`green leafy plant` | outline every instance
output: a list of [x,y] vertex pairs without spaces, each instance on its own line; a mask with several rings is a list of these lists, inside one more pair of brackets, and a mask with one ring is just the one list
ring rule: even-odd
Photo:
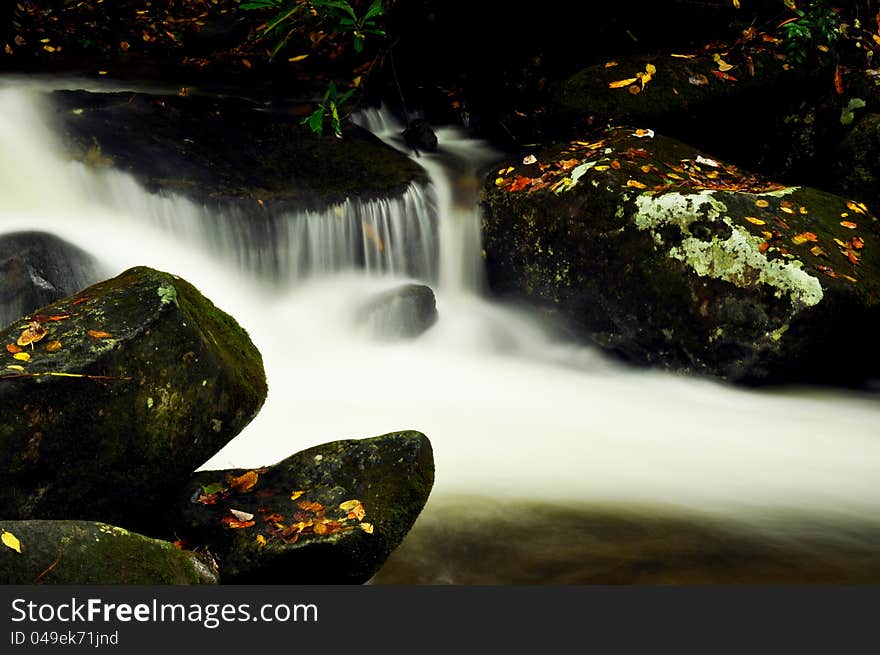
[[[259,28],[259,39],[271,39],[274,43],[269,52],[270,61],[297,35],[326,28],[337,33],[351,33],[353,48],[356,54],[362,53],[367,36],[386,36],[379,22],[385,12],[381,0],[374,0],[361,16],[347,0],[248,0],[239,4],[240,9],[251,11],[274,10],[274,15]],[[325,123],[329,123],[335,135],[341,138],[340,108],[355,94],[356,86],[342,93],[331,80],[318,108],[303,120],[316,134],[322,135]]]
[[357,89],[355,87],[340,94],[334,82],[330,81],[327,89],[319,106],[309,115],[302,120],[302,124],[307,124],[313,132],[319,135],[323,134],[324,125],[328,120],[335,135],[341,139],[342,133],[339,108],[347,102]]
[[811,46],[818,47],[828,47],[834,44],[840,36],[840,19],[834,9],[823,0],[813,0],[799,5],[793,0],[785,0],[786,6],[794,12],[795,16],[783,23],[781,27],[787,58],[793,65],[803,64],[806,60]]

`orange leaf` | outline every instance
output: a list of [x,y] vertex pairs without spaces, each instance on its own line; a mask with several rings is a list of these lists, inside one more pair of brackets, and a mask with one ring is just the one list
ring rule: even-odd
[[627,181],[626,186],[628,187],[640,189],[646,189],[648,186],[636,180],[631,179]]
[[850,221],[840,221],[840,225],[849,229],[855,229],[859,226],[855,223]]
[[40,323],[33,320],[17,339],[17,345],[24,346],[38,342],[46,336],[46,331]]
[[305,511],[317,512],[323,510],[324,506],[320,503],[308,501],[300,501],[296,504],[299,508]]
[[794,243],[799,245],[808,242],[816,242],[818,238],[817,235],[811,232],[804,232],[794,236],[792,239]]
[[93,338],[98,339],[112,338],[112,334],[103,331],[93,330],[89,329],[87,332],[88,335]]
[[229,487],[239,492],[244,492],[248,491],[254,487],[258,481],[259,476],[255,471],[251,470],[237,477],[235,477],[229,480]]
[[23,349],[16,344],[10,343],[6,345],[6,349],[10,354],[14,354],[22,352]]
[[510,192],[516,192],[524,189],[532,184],[531,178],[520,176],[515,179],[513,183],[506,189]]
[[861,250],[864,246],[864,240],[860,237],[856,236],[852,238],[851,243],[852,247],[857,250]]
[[734,82],[738,81],[737,78],[724,72],[717,70],[712,70],[711,73],[720,79],[727,81]]
[[60,341],[55,340],[46,344],[46,351],[51,353],[59,351],[63,347]]
[[841,68],[838,64],[835,69],[833,78],[834,80],[834,86],[835,90],[838,95],[843,95],[844,89]]
[[221,519],[221,521],[227,528],[234,529],[241,529],[250,527],[254,525],[255,521],[251,520],[245,521],[241,521],[232,516],[226,516]]

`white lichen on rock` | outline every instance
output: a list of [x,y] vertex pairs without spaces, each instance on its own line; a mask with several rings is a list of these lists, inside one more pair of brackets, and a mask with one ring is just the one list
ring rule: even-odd
[[[673,225],[679,227],[683,235],[681,242],[667,250],[669,256],[685,263],[698,275],[724,280],[741,288],[755,287],[759,284],[766,284],[773,288],[777,297],[788,296],[795,309],[816,305],[823,297],[822,287],[818,279],[808,274],[799,260],[769,260],[759,249],[762,240],[734,222],[727,213],[727,206],[715,197],[715,191],[705,190],[689,194],[671,192],[656,196],[641,194],[635,200],[636,211],[634,221],[637,229],[650,231],[657,246],[663,246],[663,239],[658,228]],[[715,235],[709,241],[690,236],[690,226],[697,221],[723,221],[730,229],[730,237],[724,238]]]

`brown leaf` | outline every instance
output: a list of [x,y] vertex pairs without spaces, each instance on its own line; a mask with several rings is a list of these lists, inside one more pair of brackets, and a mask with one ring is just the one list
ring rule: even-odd
[[259,475],[256,471],[250,470],[239,476],[228,480],[230,488],[241,493],[246,492],[253,488],[257,483],[259,479]]
[[508,192],[516,192],[524,189],[532,184],[531,178],[519,176],[514,181],[507,189]]
[[112,338],[112,334],[102,331],[89,329],[86,333],[91,337],[97,339],[101,339]]
[[62,347],[61,341],[56,340],[51,342],[47,343],[45,347],[47,352],[53,353],[59,351]]
[[320,503],[308,501],[300,501],[296,504],[301,510],[315,512],[323,510],[324,506]]
[[251,527],[256,523],[253,520],[241,521],[232,516],[226,516],[221,519],[221,521],[227,528],[234,529],[241,529]]
[[38,342],[44,338],[47,332],[43,326],[38,321],[32,321],[22,333],[17,340],[17,345],[24,346]]

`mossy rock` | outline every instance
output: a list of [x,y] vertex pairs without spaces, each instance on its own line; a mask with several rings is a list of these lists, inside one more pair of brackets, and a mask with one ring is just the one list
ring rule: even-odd
[[211,564],[194,553],[178,549],[174,544],[149,538],[117,527],[97,522],[65,520],[54,521],[42,520],[9,521],[0,519],[0,531],[17,539],[20,552],[6,546],[0,547],[0,584],[96,584],[161,585],[216,584],[217,576]]
[[484,188],[484,237],[490,284],[497,293],[531,301],[563,319],[573,330],[629,360],[745,382],[808,381],[855,384],[880,373],[880,356],[872,344],[880,319],[880,237],[877,219],[868,208],[846,199],[806,187],[783,187],[721,162],[677,141],[622,127],[593,140],[558,145],[538,154],[538,163],[502,165],[503,175],[493,174]]
[[139,93],[91,93],[80,91],[58,91],[50,95],[55,119],[70,157],[97,167],[111,166],[133,174],[150,191],[181,194],[198,202],[218,206],[235,206],[254,219],[305,208],[322,208],[349,198],[384,198],[400,196],[412,182],[426,182],[426,172],[406,156],[353,125],[347,127],[343,140],[329,135],[319,137],[287,111],[270,109],[242,99],[204,96],[155,96]]
[[[179,515],[172,528],[191,545],[207,548],[219,561],[221,580],[225,583],[268,584],[362,584],[371,578],[407,534],[426,502],[434,480],[433,452],[429,441],[422,433],[407,431],[367,439],[337,441],[310,448],[265,469],[198,472],[178,504]],[[348,518],[349,511],[339,506],[348,501],[361,501],[365,514]],[[236,525],[231,509],[253,515],[252,519]],[[247,473],[253,486],[236,484]]]
[[47,334],[39,341],[23,347],[26,362],[4,349],[0,371],[0,508],[0,517],[14,519],[49,518],[101,520],[144,531],[156,520],[150,515],[189,478],[193,470],[216,453],[251,421],[263,404],[267,391],[262,358],[243,329],[186,281],[173,275],[140,266],[50,305],[0,331],[0,344],[13,345],[32,321],[38,321]]

